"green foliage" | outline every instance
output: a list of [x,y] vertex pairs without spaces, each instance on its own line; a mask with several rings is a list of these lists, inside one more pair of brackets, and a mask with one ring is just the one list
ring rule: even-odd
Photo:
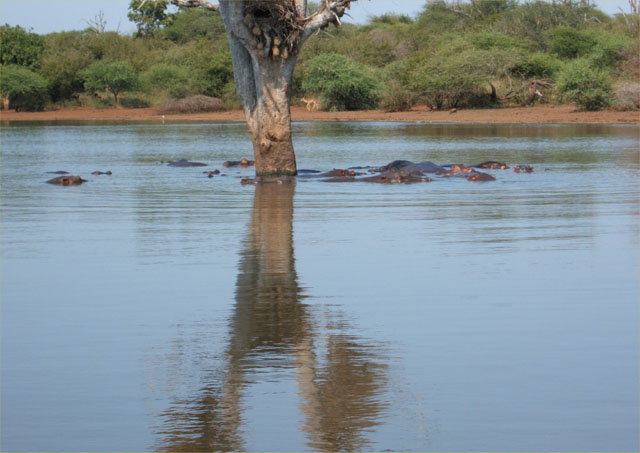
[[139,0],[130,0],[128,18],[137,25],[137,35],[141,37],[144,36],[153,36],[167,22],[168,18],[166,11],[168,4],[168,0],[155,0],[151,1]]
[[222,40],[226,39],[226,34],[220,14],[202,9],[198,8],[184,8],[171,17],[171,21],[162,30],[162,35],[167,39],[176,43],[182,44],[190,41],[202,39],[215,40]]
[[59,102],[65,100],[75,99],[84,89],[84,80],[79,73],[93,62],[93,57],[88,45],[88,39],[86,34],[81,32],[65,32],[52,34],[45,36],[46,50],[42,62],[40,74],[47,79],[49,94],[54,102]]
[[28,111],[42,110],[47,100],[47,86],[44,78],[32,71],[24,67],[16,65],[4,65],[0,67],[0,92],[3,96],[8,96],[11,107],[19,111],[23,110]]
[[562,63],[552,55],[540,52],[535,52],[537,53],[528,54],[518,59],[513,66],[509,69],[509,73],[517,77],[524,79],[539,79],[552,78],[557,71],[562,67]]
[[123,97],[120,101],[120,105],[125,108],[146,108],[152,105],[146,100],[142,98],[138,97],[130,97],[126,96],[128,97]]
[[390,112],[409,111],[415,104],[416,100],[415,95],[398,81],[393,80],[386,84],[381,98],[380,107],[384,110]]
[[592,35],[584,31],[568,26],[562,26],[550,30],[547,34],[549,41],[549,47],[552,52],[561,58],[568,59],[572,59],[587,55],[593,48],[597,44]]
[[445,39],[435,49],[418,54],[408,60],[406,82],[410,88],[423,97],[426,103],[433,108],[438,109],[445,107],[457,107],[465,105],[479,93],[483,93],[487,82],[504,74],[513,64],[513,55],[509,52],[494,49],[485,51],[475,49],[463,41],[454,39],[450,40]]
[[575,102],[577,106],[586,110],[599,110],[605,106],[609,105],[612,94],[612,84],[608,75],[605,71],[594,68],[589,60],[585,59],[577,59],[577,60],[567,63],[564,68],[559,74],[556,88],[560,96],[566,101]]
[[91,92],[104,91],[108,91],[113,94],[115,104],[118,105],[118,96],[121,92],[130,90],[136,87],[137,83],[137,76],[133,68],[129,63],[120,61],[114,62],[99,61],[91,65],[81,72],[85,82],[85,89]]
[[305,72],[305,79],[303,83],[303,88],[306,92],[321,96],[321,103],[326,109],[347,110],[355,110],[376,108],[379,100],[380,84],[369,68],[362,64],[356,62],[343,55],[335,54],[321,54],[308,62]]
[[627,42],[624,36],[618,34],[593,30],[592,35],[596,43],[591,52],[590,58],[594,65],[598,67],[613,69],[624,57],[624,52]]
[[149,70],[142,74],[140,78],[145,91],[152,93],[164,92],[169,98],[180,99],[198,93],[202,90],[202,86],[197,86],[198,78],[192,78],[193,70],[186,66],[181,66],[164,63],[159,63],[152,66]]
[[485,31],[473,32],[469,33],[464,36],[465,41],[477,49],[483,50],[487,50],[495,48],[499,49],[508,50],[512,49],[516,47],[516,40],[508,35],[501,33]]
[[0,64],[5,65],[17,65],[24,66],[31,69],[37,69],[40,65],[41,60],[45,47],[44,39],[39,35],[28,32],[19,26],[12,27],[6,24],[0,28]]

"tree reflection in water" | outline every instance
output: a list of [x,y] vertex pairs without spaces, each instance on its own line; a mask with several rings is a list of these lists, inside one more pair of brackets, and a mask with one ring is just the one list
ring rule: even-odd
[[[242,405],[243,395],[249,391],[250,375],[267,367],[294,369],[298,388],[299,404],[304,415],[304,429],[310,449],[328,451],[361,450],[369,444],[366,434],[380,423],[387,404],[382,396],[387,382],[386,359],[379,348],[347,332],[347,322],[328,322],[304,302],[295,267],[293,240],[293,206],[294,184],[263,184],[256,187],[247,244],[241,256],[236,289],[236,303],[230,321],[228,342],[220,368],[221,372],[204,385],[191,400],[174,400],[170,408],[161,414],[160,451],[244,451]],[[298,426],[297,420],[281,421],[286,426]],[[263,445],[267,449],[278,449],[278,445]]]

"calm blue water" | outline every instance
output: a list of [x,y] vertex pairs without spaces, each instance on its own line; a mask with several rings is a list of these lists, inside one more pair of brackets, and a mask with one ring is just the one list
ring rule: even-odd
[[[253,170],[224,170],[222,162],[252,156],[245,125],[187,124],[49,124],[3,123],[1,131],[1,451],[337,451],[639,451],[639,127],[607,125],[464,125],[361,123],[315,123],[294,125],[299,168],[327,170],[358,165],[383,165],[394,159],[473,164],[488,160],[535,166],[533,175],[496,170],[497,182],[479,184],[451,178],[413,185],[344,184],[302,180],[292,185],[242,186],[238,176],[250,176]],[[79,187],[59,187],[43,183],[61,169],[90,180]],[[206,168],[169,168],[159,162],[183,158],[208,163]],[[228,174],[209,179],[201,171],[217,168]],[[91,176],[94,170],[113,171],[113,176]]]

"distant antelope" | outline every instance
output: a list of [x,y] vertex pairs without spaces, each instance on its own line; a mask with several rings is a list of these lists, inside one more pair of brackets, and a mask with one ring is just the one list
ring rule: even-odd
[[308,99],[302,98],[301,101],[306,103],[306,107],[308,111],[314,111],[318,110],[318,104],[317,100],[313,99]]

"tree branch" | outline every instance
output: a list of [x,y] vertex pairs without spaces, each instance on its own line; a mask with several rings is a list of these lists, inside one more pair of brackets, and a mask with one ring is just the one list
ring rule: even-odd
[[304,41],[317,30],[326,28],[329,24],[334,23],[338,26],[341,24],[340,19],[350,7],[351,2],[357,0],[341,0],[335,1],[323,0],[323,4],[319,11],[306,19],[306,23],[304,28],[303,41]]
[[171,0],[171,3],[176,6],[183,7],[201,7],[211,11],[218,11],[220,5],[210,3],[203,0]]

